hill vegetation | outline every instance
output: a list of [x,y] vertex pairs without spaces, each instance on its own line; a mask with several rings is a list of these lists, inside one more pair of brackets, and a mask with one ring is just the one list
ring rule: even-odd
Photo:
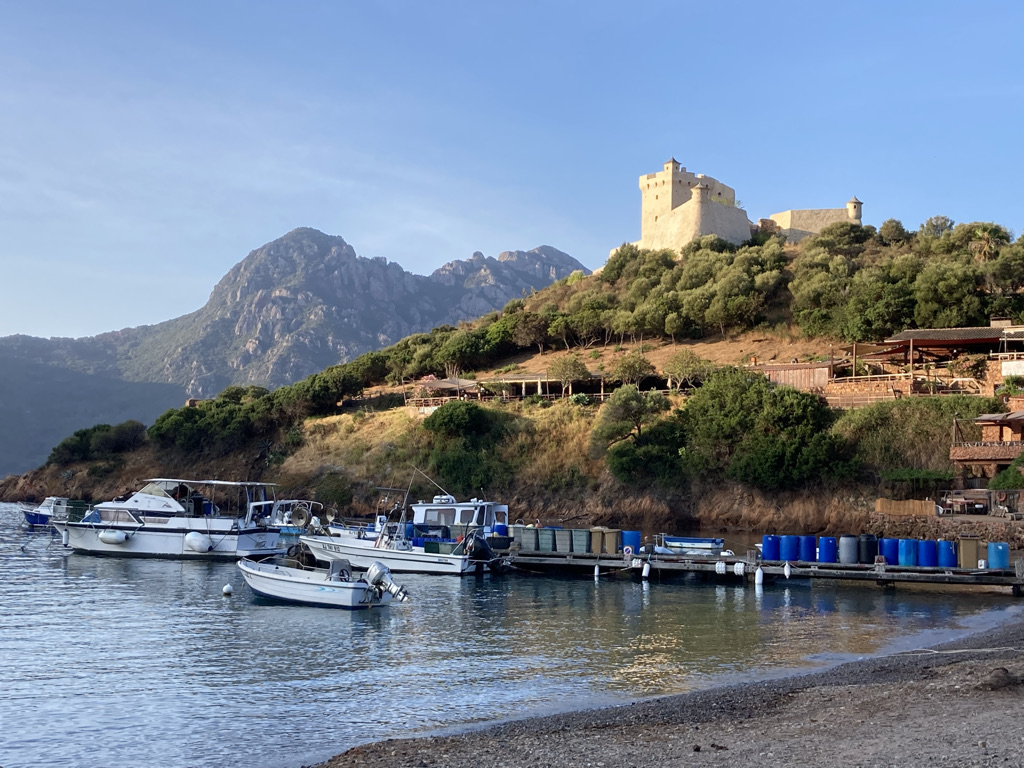
[[[151,423],[164,409],[184,402],[186,397],[211,397],[232,385],[274,388],[300,380],[329,366],[439,325],[475,318],[570,274],[586,268],[572,257],[546,245],[529,251],[509,251],[492,258],[476,253],[471,259],[450,261],[428,276],[413,275],[394,262],[360,257],[343,239],[302,227],[252,252],[225,275],[202,308],[156,325],[131,328],[82,339],[13,336],[1,338],[0,423],[5,444],[0,449],[0,475],[38,465],[59,438],[100,421],[114,422],[133,417]],[[65,397],[76,384],[83,397]],[[136,393],[148,395],[152,400],[140,403]]]
[[[472,322],[437,327],[272,391],[235,385],[195,407],[166,411],[148,431],[146,449],[166,464],[229,465],[249,476],[274,476],[295,492],[316,495],[366,511],[375,486],[416,465],[453,493],[498,496],[565,518],[580,515],[692,515],[701,488],[726,486],[769,494],[818,493],[932,493],[952,480],[947,441],[954,420],[1004,409],[1000,400],[975,397],[911,398],[844,412],[832,411],[816,396],[771,384],[762,375],[701,357],[699,343],[676,346],[679,341],[755,329],[784,343],[795,327],[807,337],[874,340],[916,325],[981,323],[993,312],[1021,319],[1024,247],[999,226],[978,223],[956,226],[939,216],[912,235],[895,221],[879,228],[837,224],[794,249],[769,236],[737,248],[711,237],[693,243],[680,254],[622,246],[597,276],[573,275]],[[589,360],[620,386],[602,406],[581,393],[554,402],[534,396],[523,401],[449,402],[424,420],[404,410],[397,388],[422,376],[472,376],[485,369],[501,370],[532,350],[550,359],[549,371],[567,387],[585,377]],[[40,477],[61,467],[81,475],[81,458],[61,443]],[[654,374],[673,383],[668,396],[642,386]],[[659,367],[648,360],[652,347],[662,351]],[[20,486],[11,480],[0,489],[8,497]]]

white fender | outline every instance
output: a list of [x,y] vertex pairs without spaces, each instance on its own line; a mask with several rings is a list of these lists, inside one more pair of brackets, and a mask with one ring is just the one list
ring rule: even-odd
[[715,563],[715,568],[716,574],[723,575],[726,573],[726,563],[720,560]]
[[103,543],[110,545],[116,545],[123,544],[127,539],[127,535],[124,531],[108,529],[105,529],[98,534],[98,539]]
[[736,562],[733,567],[733,571],[734,575],[739,576],[743,576],[745,572],[745,564],[742,562]]
[[184,544],[193,551],[200,553],[207,553],[213,550],[213,543],[208,535],[196,531],[192,531],[185,535]]
[[791,576],[792,570],[789,562],[786,562],[783,570],[785,578],[789,579]]
[[642,578],[645,580],[649,578],[651,567],[649,562],[645,562],[643,566],[642,573]]
[[764,576],[762,568],[759,565],[755,572],[755,585],[762,585],[763,583]]
[[65,527],[62,533],[62,545],[66,547],[69,546],[69,542],[70,538],[69,533],[69,529]]

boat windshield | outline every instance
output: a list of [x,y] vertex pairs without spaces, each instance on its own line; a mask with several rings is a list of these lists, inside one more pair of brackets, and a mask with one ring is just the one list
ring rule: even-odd
[[138,493],[167,498],[175,498],[166,491],[164,489],[161,485],[155,482],[150,482],[137,492]]
[[454,508],[426,508],[423,522],[430,524],[449,525],[455,525],[456,511]]

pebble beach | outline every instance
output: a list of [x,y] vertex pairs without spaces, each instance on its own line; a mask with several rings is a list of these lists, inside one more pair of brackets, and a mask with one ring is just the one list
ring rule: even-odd
[[845,663],[819,672],[705,690],[621,706],[512,721],[456,733],[359,745],[313,768],[421,768],[540,767],[637,768],[644,766],[803,766],[936,768],[942,766],[1024,766],[1024,622],[1014,618],[1013,622],[928,649],[918,649]]

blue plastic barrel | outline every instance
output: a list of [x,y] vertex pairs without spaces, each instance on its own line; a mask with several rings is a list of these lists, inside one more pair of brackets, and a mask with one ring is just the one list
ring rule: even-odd
[[879,542],[879,553],[885,558],[886,564],[893,565],[897,565],[899,561],[899,540],[892,538],[882,538]]
[[922,567],[938,567],[937,548],[937,542],[934,540],[920,540],[918,543],[917,566]]
[[494,534],[497,536],[508,536],[508,528],[507,524],[496,523],[494,527]]
[[844,535],[839,538],[839,562],[842,564],[857,564],[859,557],[859,537],[855,535]]
[[878,553],[878,542],[877,537],[873,534],[860,534],[858,542],[858,562],[861,564],[873,564]]
[[838,545],[836,537],[820,537],[819,543],[818,561],[822,563],[836,563],[838,556]]
[[917,540],[913,539],[899,539],[898,562],[899,566],[917,566],[917,557],[918,547]]
[[988,547],[988,568],[1006,569],[1010,568],[1008,543],[989,542]]
[[764,535],[762,541],[762,559],[768,561],[776,561],[780,560],[780,541],[778,536],[774,535]]
[[800,537],[795,535],[784,535],[780,537],[780,560],[794,562],[800,560]]
[[635,531],[623,530],[621,536],[623,551],[625,551],[625,547],[629,546],[634,554],[639,552],[641,546],[642,538],[640,531]]
[[799,560],[805,562],[815,562],[817,559],[817,538],[812,535],[799,536]]
[[405,537],[408,539],[413,539],[415,532],[414,524],[408,521],[405,525]]
[[958,566],[958,558],[955,543],[954,541],[939,540],[937,543],[937,558],[939,567],[954,568]]

